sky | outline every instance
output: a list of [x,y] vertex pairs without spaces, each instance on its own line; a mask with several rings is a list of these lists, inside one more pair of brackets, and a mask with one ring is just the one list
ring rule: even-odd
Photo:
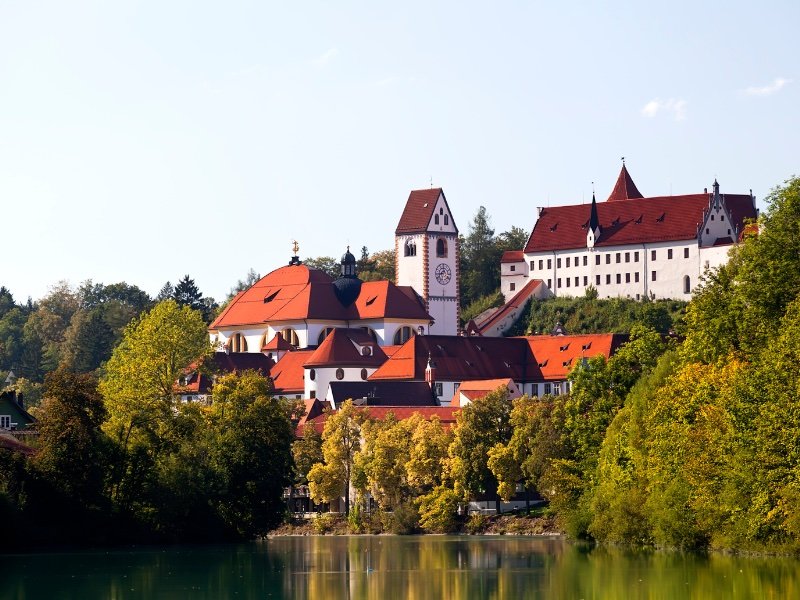
[[289,262],[295,238],[302,257],[340,256],[348,246],[375,251],[394,248],[394,231],[410,190],[442,186],[462,234],[480,206],[485,206],[497,234],[516,226],[531,230],[538,207],[589,202],[594,188],[600,201],[610,193],[624,158],[635,183],[645,196],[698,193],[718,179],[723,193],[754,193],[762,210],[769,191],[800,171],[800,47],[798,2],[483,2],[154,2],[2,1],[0,7],[0,280],[19,301],[42,298],[57,281],[135,284],[154,296],[165,283],[190,275],[204,294],[222,300],[250,268],[263,275]]

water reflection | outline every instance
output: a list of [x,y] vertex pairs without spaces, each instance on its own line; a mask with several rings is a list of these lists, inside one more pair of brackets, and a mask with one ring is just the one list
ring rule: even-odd
[[260,599],[265,598],[349,599],[506,598],[665,598],[800,598],[800,562],[789,558],[746,558],[714,555],[706,557],[654,552],[635,553],[603,548],[588,550],[556,539],[517,537],[426,537],[354,536],[277,538],[247,545],[167,548],[0,557],[0,597],[18,600],[45,598],[173,599],[182,598]]

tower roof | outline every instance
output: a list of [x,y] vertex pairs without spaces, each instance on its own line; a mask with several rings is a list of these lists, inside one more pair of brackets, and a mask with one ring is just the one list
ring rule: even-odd
[[643,198],[632,179],[624,163],[623,164],[616,183],[607,201],[613,201]]
[[[442,188],[429,188],[431,189],[414,190],[410,194],[396,230],[396,234],[421,233],[427,231],[433,215],[439,196],[441,195],[449,212],[449,206],[443,193]],[[455,223],[453,222],[453,226],[455,229]]]

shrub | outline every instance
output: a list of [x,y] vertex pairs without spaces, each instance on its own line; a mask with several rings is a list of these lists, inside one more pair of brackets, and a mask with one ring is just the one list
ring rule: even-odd
[[328,533],[333,529],[335,522],[335,516],[330,513],[322,513],[315,516],[312,521],[312,527],[317,534],[324,534]]
[[490,520],[487,515],[479,513],[472,513],[470,516],[465,526],[465,528],[468,533],[473,535],[483,533],[489,525]]

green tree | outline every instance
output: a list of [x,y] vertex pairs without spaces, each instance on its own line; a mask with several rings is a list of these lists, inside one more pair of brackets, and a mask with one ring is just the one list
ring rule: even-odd
[[412,429],[408,459],[405,464],[408,482],[414,489],[417,494],[429,492],[434,488],[443,484],[446,476],[445,472],[448,456],[448,449],[452,439],[451,433],[443,427],[438,417],[434,416],[430,419],[415,419],[416,425],[409,423]]
[[[449,474],[454,483],[454,488],[458,496],[466,501],[478,493],[494,494],[497,489],[497,480],[488,465],[489,450],[499,443],[505,444],[510,440],[512,433],[510,417],[513,406],[507,390],[503,387],[465,406],[458,414],[453,433],[453,440],[449,448]],[[499,496],[496,500],[497,513],[500,513]]]
[[230,290],[225,302],[229,302],[240,292],[245,291],[250,288],[254,284],[261,279],[261,275],[251,268],[250,269],[243,280],[238,280],[236,284]]
[[494,230],[490,224],[490,218],[485,208],[481,206],[469,226],[468,234],[461,241],[461,262],[460,266],[461,278],[461,305],[467,306],[478,298],[489,295],[499,287],[499,259],[494,242]]
[[312,425],[306,424],[302,430],[302,435],[292,445],[292,454],[294,462],[294,473],[295,483],[302,484],[308,483],[308,474],[314,464],[323,462],[324,458],[322,452],[322,436]]
[[311,497],[317,503],[334,501],[343,493],[345,500],[345,515],[350,512],[350,485],[352,480],[355,457],[361,446],[361,427],[364,420],[364,414],[353,405],[351,401],[345,401],[338,410],[327,418],[322,436],[322,448],[324,463],[318,463],[313,466],[308,474]]
[[243,537],[249,538],[258,535],[263,535],[280,522],[284,506],[282,496],[284,487],[290,485],[293,466],[291,446],[294,436],[291,405],[273,397],[271,383],[256,371],[246,371],[241,374],[231,374],[218,379],[214,387],[214,401],[211,411],[211,419],[219,436],[214,446],[214,463],[220,474],[223,489],[218,501],[220,513],[226,523]]
[[339,277],[341,268],[340,267],[340,262],[335,258],[328,256],[320,256],[322,257],[310,258],[303,260],[303,264],[307,266],[310,269],[320,270],[326,273],[330,276],[335,279]]
[[116,475],[116,495],[130,499],[141,490],[146,465],[151,462],[180,435],[181,414],[175,384],[179,376],[188,365],[211,354],[211,347],[205,325],[200,314],[187,306],[180,306],[171,299],[160,303],[129,324],[120,343],[114,350],[106,366],[106,373],[99,386],[110,416],[103,428],[122,448],[123,456]]

